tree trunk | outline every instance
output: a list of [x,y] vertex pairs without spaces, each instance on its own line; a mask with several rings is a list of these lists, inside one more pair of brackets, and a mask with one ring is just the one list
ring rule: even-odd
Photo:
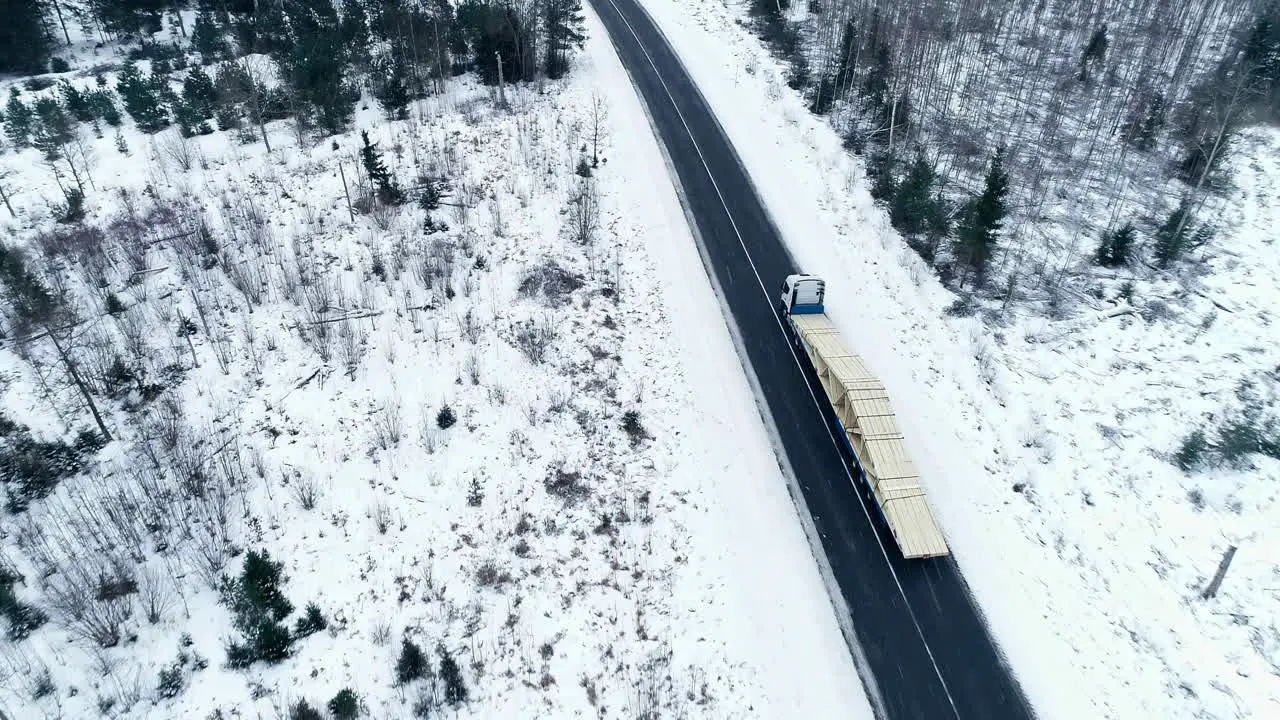
[[50,338],[71,379],[84,400],[105,440],[110,442],[113,438],[92,398],[91,393],[81,377],[74,362],[58,340],[54,331],[47,324],[44,329]]
[[61,3],[57,0],[53,0],[53,5],[60,25],[64,33],[64,37],[68,46],[72,45],[61,8]]
[[1230,564],[1237,550],[1237,546],[1229,545],[1221,560],[1218,568],[1213,578],[1201,595],[1202,599],[1206,600],[1215,597],[1224,579]]

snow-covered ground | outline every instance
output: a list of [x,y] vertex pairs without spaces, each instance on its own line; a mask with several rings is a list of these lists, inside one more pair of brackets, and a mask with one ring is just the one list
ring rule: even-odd
[[[1236,162],[1237,185],[1222,216],[1224,227],[1201,270],[1174,275],[1139,269],[1130,277],[1102,278],[1071,319],[1056,322],[1010,309],[1002,323],[988,326],[944,313],[954,300],[894,231],[869,197],[862,164],[842,151],[839,136],[786,87],[784,72],[744,25],[744,4],[722,0],[641,0],[677,50],[745,162],[800,266],[820,269],[828,281],[830,313],[888,387],[951,545],[996,636],[1040,715],[1046,718],[1265,718],[1280,714],[1280,568],[1273,555],[1280,542],[1279,463],[1258,456],[1251,472],[1214,470],[1188,476],[1169,461],[1182,439],[1199,426],[1213,436],[1224,413],[1237,407],[1235,388],[1246,379],[1263,388],[1279,382],[1280,350],[1271,316],[1280,276],[1274,229],[1280,221],[1280,135],[1257,130]],[[1240,547],[1221,591],[1213,601],[1198,597],[1229,543]],[[1125,313],[1123,295],[1130,294],[1137,312]]]
[[[108,235],[80,258],[105,257],[101,274],[126,309],[113,317],[74,262],[61,274],[87,320],[75,348],[88,375],[116,356],[172,386],[133,414],[100,397],[116,437],[88,475],[64,481],[55,494],[0,522],[0,552],[25,577],[17,596],[48,610],[53,619],[24,641],[0,640],[0,708],[7,717],[278,717],[299,698],[321,706],[343,686],[359,692],[371,717],[407,717],[425,686],[392,684],[402,637],[413,637],[430,655],[442,643],[459,659],[472,696],[460,717],[636,717],[841,718],[871,716],[748,386],[638,99],[593,17],[586,51],[567,82],[508,91],[511,112],[497,112],[487,91],[463,81],[417,107],[422,119],[387,123],[372,100],[357,113],[354,132],[301,147],[286,121],[271,128],[273,153],[220,132],[181,143],[173,128],[152,139],[125,125],[129,157],[82,129],[93,161],[88,224],[101,224],[124,211],[120,189],[153,225],[140,234]],[[285,594],[297,608],[314,601],[329,620],[329,630],[297,642],[295,656],[277,666],[223,667],[231,617],[211,587],[214,570],[240,568],[221,541],[241,550],[265,549],[285,564]],[[90,424],[72,389],[61,385],[52,349],[34,343],[28,360],[3,347],[4,412],[47,438]],[[451,229],[427,234],[419,207],[349,217],[342,183],[356,184],[358,129],[368,129],[403,185],[421,174],[448,176],[450,191],[434,218]],[[66,629],[74,624],[48,601],[49,587],[66,587],[73,566],[100,569],[116,558],[137,580],[117,647],[101,648]],[[0,155],[21,221],[0,221],[13,243],[53,226],[47,207],[61,195],[35,150]],[[602,128],[593,243],[573,242],[579,159],[590,153],[597,118]],[[191,228],[199,215],[221,247],[204,263],[195,244],[167,237]],[[157,673],[177,662],[184,689],[173,699],[158,696]],[[192,459],[203,468],[201,496],[186,493],[175,470]],[[144,434],[159,451],[156,467],[142,456]],[[458,422],[442,430],[436,417],[447,404]],[[52,378],[52,394],[41,387],[36,366]],[[198,317],[188,341],[174,330]],[[628,411],[639,413],[632,434],[623,429]],[[108,518],[94,508],[128,509]]]

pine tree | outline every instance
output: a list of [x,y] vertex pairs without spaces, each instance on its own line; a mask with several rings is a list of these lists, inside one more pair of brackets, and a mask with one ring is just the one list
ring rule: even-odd
[[550,79],[558,79],[567,73],[569,65],[568,59],[571,49],[581,48],[585,40],[584,17],[580,0],[544,0],[543,15],[543,29],[546,43],[544,69]]
[[71,141],[73,135],[70,120],[61,105],[52,97],[46,96],[38,99],[35,105],[35,114],[38,121],[34,128],[33,145],[42,152],[47,161],[59,160],[63,155],[63,147]]
[[1241,60],[1249,66],[1256,81],[1252,89],[1256,104],[1262,112],[1274,120],[1280,115],[1280,2],[1272,1],[1264,4],[1242,44]]
[[92,91],[89,95],[89,102],[92,107],[95,119],[100,119],[112,127],[117,127],[121,125],[122,119],[114,101],[110,90],[103,88]]
[[1154,149],[1156,139],[1166,120],[1166,108],[1164,94],[1158,91],[1142,94],[1140,103],[1132,112],[1123,129],[1123,137],[1137,149],[1144,152]]
[[1212,229],[1207,226],[1196,227],[1191,216],[1190,199],[1184,198],[1178,207],[1155,232],[1153,252],[1154,259],[1161,268],[1166,268],[1172,263],[1183,258],[1185,254],[1207,243],[1212,237]]
[[358,716],[360,709],[360,700],[359,695],[349,688],[343,688],[328,702],[327,707],[335,720],[353,720]]
[[52,43],[45,29],[43,3],[38,0],[0,0],[0,55],[0,73],[38,73],[44,70],[52,49]]
[[428,670],[426,657],[421,648],[407,637],[403,641],[402,650],[396,664],[396,677],[399,684],[406,684],[424,676]]
[[471,48],[473,65],[479,71],[482,82],[487,85],[497,85],[500,79],[507,84],[532,78],[533,67],[528,67],[523,54],[534,46],[534,38],[513,6],[486,2],[482,0],[463,0],[457,7],[456,14],[461,48]]
[[12,331],[16,334],[26,334],[32,328],[47,324],[58,314],[60,306],[59,298],[54,295],[30,267],[25,254],[0,242],[0,288],[13,311],[16,321]]
[[1104,23],[1099,29],[1094,32],[1081,57],[1078,77],[1079,81],[1087,83],[1090,79],[1089,68],[1091,64],[1100,64],[1104,61],[1109,42],[1107,25]]
[[279,621],[292,612],[293,606],[285,597],[280,587],[283,581],[283,564],[272,560],[267,550],[260,551],[249,551],[245,557],[238,586],[238,592],[232,607],[237,614],[253,618],[264,616]]
[[912,241],[923,240],[910,243],[927,262],[933,263],[940,242],[950,231],[950,208],[937,187],[939,179],[935,168],[922,154],[918,154],[908,168],[905,176],[893,193],[889,206],[891,224]]
[[467,701],[469,694],[459,666],[447,649],[442,646],[439,649],[440,660],[439,673],[444,684],[445,700],[448,704],[456,706]]
[[[328,0],[302,0],[307,6],[298,10],[298,14],[289,14],[291,34],[297,40],[285,50],[276,53],[277,63],[281,66],[285,80],[295,96],[310,107],[315,124],[327,132],[336,133],[345,128],[353,114],[358,94],[347,82],[349,67],[342,39],[337,31],[337,19]],[[328,6],[328,12],[319,12],[324,6]]]
[[982,193],[970,200],[963,214],[954,250],[957,259],[968,271],[962,285],[970,276],[980,284],[984,279],[988,263],[996,251],[1004,219],[1007,213],[1005,202],[1008,189],[1008,178],[1003,167],[1004,151],[1001,147],[992,157]]
[[162,29],[162,14],[167,8],[168,0],[107,0],[90,4],[93,13],[108,30],[115,33],[141,38],[157,33]]
[[4,118],[6,133],[10,143],[16,148],[20,149],[29,146],[33,115],[31,109],[16,95],[12,95],[5,107]]
[[409,88],[410,76],[410,69],[400,54],[396,53],[390,62],[382,71],[385,75],[380,82],[375,83],[374,93],[389,118],[400,120],[407,118],[407,108],[411,98]]
[[894,193],[889,205],[891,223],[904,235],[919,235],[929,226],[934,196],[934,184],[937,179],[935,168],[922,154],[917,154]]
[[143,76],[135,63],[129,62],[124,67],[117,79],[116,88],[120,95],[129,114],[134,120],[140,130],[147,133],[154,133],[164,129],[170,122],[168,110],[162,103],[159,85],[154,78]]
[[361,135],[363,144],[361,150],[361,161],[367,175],[375,187],[377,196],[380,202],[386,205],[399,205],[403,200],[403,194],[396,184],[390,172],[382,161],[380,153],[377,149],[376,143],[370,141],[367,132],[362,130]]
[[79,122],[91,122],[96,118],[91,99],[91,94],[80,91],[76,86],[67,80],[59,82],[59,90],[68,112]]
[[1132,254],[1133,248],[1136,243],[1136,230],[1131,223],[1127,223],[1120,228],[1104,234],[1095,256],[1096,262],[1100,265],[1106,267],[1117,267],[1127,264]]
[[225,31],[216,14],[210,9],[201,9],[197,14],[195,19],[191,37],[192,45],[196,51],[200,53],[202,62],[207,64],[225,57],[229,52]]
[[201,67],[194,67],[188,74],[183,83],[183,92],[182,99],[192,110],[199,119],[213,118],[213,110],[218,100],[216,87],[208,74]]
[[339,22],[339,31],[343,44],[350,56],[357,57],[367,57],[370,43],[370,35],[368,17],[363,0],[341,0],[341,18]]

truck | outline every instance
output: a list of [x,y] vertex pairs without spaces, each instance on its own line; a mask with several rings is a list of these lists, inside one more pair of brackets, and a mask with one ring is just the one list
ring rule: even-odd
[[870,371],[862,358],[848,349],[839,330],[827,316],[825,306],[825,281],[814,275],[794,274],[786,277],[782,285],[778,308],[795,346],[803,353],[818,378],[855,465],[855,473],[872,499],[902,554],[907,560],[946,556],[949,549],[928,502],[917,471],[908,452],[885,387]]

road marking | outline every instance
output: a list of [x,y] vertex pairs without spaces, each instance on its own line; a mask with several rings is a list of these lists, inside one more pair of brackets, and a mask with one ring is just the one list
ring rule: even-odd
[[[772,300],[763,282],[758,270],[714,177],[694,136],[655,62],[633,27],[614,0],[607,0],[634,38],[637,46],[645,56],[677,116],[680,120],[716,193],[719,200],[770,309],[770,314],[781,332],[790,340],[790,336],[781,319],[773,310]],[[899,578],[888,556],[888,552],[875,527],[874,522],[855,480],[841,454],[841,464],[867,519],[882,555],[910,617],[955,717],[960,719],[960,714],[939,667]],[[792,344],[789,340],[786,344],[793,361],[799,370],[815,407],[823,413],[829,439],[838,454],[842,451],[825,419],[824,407],[819,401]],[[702,95],[690,78],[694,91]]]

